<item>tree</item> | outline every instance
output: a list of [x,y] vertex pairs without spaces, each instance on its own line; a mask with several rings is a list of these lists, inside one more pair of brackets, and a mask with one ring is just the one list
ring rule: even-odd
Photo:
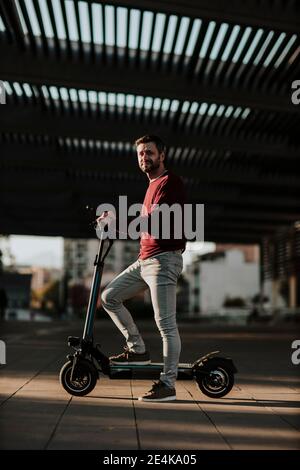
[[43,295],[43,299],[47,307],[51,310],[56,312],[57,313],[59,309],[59,302],[60,288],[60,284],[59,280],[55,280],[46,285],[44,289]]
[[58,313],[60,305],[60,280],[56,280],[50,282],[40,289],[32,290],[31,295],[31,308],[38,308],[55,313]]

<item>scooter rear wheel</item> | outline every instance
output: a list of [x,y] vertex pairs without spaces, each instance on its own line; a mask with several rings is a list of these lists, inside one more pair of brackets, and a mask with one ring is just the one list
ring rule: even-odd
[[212,367],[208,374],[196,374],[196,380],[199,388],[203,394],[212,398],[220,398],[228,394],[231,390],[234,384],[234,374],[229,370],[222,366],[212,366]]
[[60,372],[60,382],[64,389],[70,394],[76,396],[84,396],[91,392],[94,388],[97,382],[98,376],[97,370],[93,364],[89,361],[85,359],[81,359],[76,363],[73,373],[73,377],[71,378],[73,362],[69,361],[65,363]]

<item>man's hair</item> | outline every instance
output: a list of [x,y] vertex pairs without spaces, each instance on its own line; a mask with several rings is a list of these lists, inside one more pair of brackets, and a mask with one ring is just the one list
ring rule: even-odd
[[163,161],[166,161],[166,146],[164,142],[157,136],[153,135],[144,135],[136,140],[135,143],[136,148],[138,145],[147,143],[151,142],[155,143],[156,146],[159,153],[159,154],[163,152],[165,153],[165,160]]

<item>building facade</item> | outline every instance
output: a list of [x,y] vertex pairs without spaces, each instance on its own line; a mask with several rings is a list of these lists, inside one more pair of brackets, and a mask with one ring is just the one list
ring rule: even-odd
[[218,312],[228,304],[239,301],[241,305],[251,305],[252,298],[259,293],[260,284],[259,281],[259,261],[254,252],[250,256],[251,250],[247,250],[247,257],[244,249],[239,249],[238,246],[231,246],[228,250],[223,246],[218,248],[215,252],[209,253],[196,257],[192,263],[186,267],[186,275],[189,285],[189,312],[192,317]]
[[[98,251],[99,243],[99,239],[64,239],[64,271],[71,283],[85,283],[90,281],[93,275],[95,258]],[[139,244],[131,241],[123,240],[115,240],[113,245],[105,261],[105,268],[103,274],[103,284],[105,285],[108,281],[121,272],[137,259],[139,251]]]

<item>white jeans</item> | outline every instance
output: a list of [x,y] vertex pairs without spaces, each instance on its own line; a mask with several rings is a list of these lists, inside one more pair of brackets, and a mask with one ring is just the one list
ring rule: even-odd
[[104,310],[105,309],[124,336],[128,347],[135,352],[142,354],[145,350],[145,344],[131,315],[127,308],[123,305],[123,301],[132,297],[139,292],[149,288],[156,322],[163,341],[163,357],[164,367],[160,379],[169,386],[173,387],[177,377],[177,371],[181,347],[181,343],[176,321],[176,287],[178,278],[182,270],[183,264],[181,251],[177,250],[165,252],[145,260],[138,259],[109,283],[101,296]]

